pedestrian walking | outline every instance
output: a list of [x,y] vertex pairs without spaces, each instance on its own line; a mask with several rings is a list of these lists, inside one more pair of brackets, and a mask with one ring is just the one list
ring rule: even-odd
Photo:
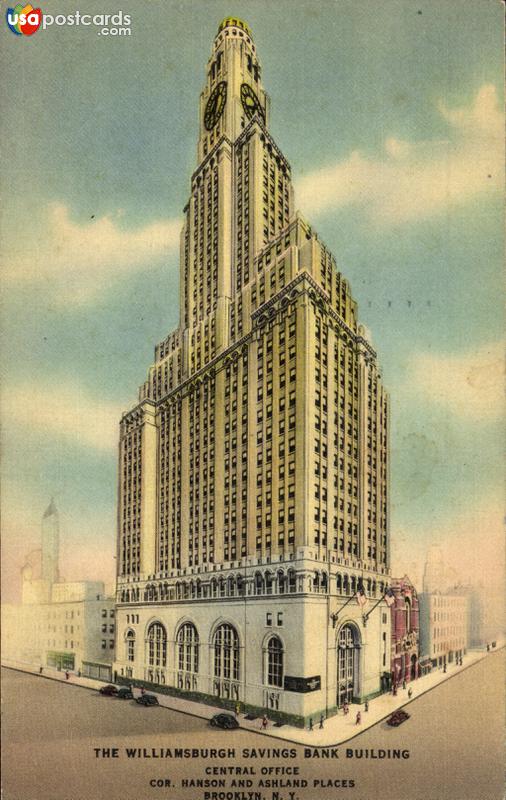
[[394,697],[397,696],[397,686],[398,685],[394,684],[393,689],[393,695]]
[[403,690],[406,690],[406,683],[405,679],[403,679],[402,686]]
[[412,693],[412,688],[410,687],[408,691],[408,699],[411,699],[412,695],[413,691]]
[[264,713],[261,724],[261,728],[262,730],[266,730],[268,726],[268,719],[266,715]]
[[347,701],[345,701],[343,707],[343,712],[346,717],[347,713],[348,715],[349,709]]
[[43,673],[43,668],[41,665],[39,668],[39,674],[42,675]]
[[311,717],[309,720],[309,731],[313,731],[313,721]]
[[67,671],[65,671],[65,679],[68,680],[69,680],[69,672]]
[[361,724],[361,713],[362,712],[358,711],[356,717],[356,723],[354,724],[358,725]]
[[240,703],[236,703],[235,708],[235,716],[238,717],[239,717],[240,713]]
[[323,729],[324,727],[324,718],[323,714],[321,714],[319,724],[319,729]]
[[367,699],[365,702],[364,711],[367,712],[369,711],[369,704]]

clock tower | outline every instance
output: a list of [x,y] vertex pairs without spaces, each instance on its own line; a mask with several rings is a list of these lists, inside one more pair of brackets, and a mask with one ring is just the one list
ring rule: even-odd
[[260,65],[249,26],[239,19],[230,17],[223,20],[214,41],[212,53],[207,65],[207,80],[200,99],[200,134],[198,152],[199,162],[203,159],[221,136],[225,136],[233,143],[256,113],[263,123],[268,123],[268,97],[262,85]]

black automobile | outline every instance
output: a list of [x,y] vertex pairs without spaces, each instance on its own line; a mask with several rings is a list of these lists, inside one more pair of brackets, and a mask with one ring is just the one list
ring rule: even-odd
[[387,724],[394,727],[397,727],[408,719],[410,715],[406,712],[401,709],[392,714],[387,720]]
[[236,718],[232,715],[227,713],[221,713],[214,716],[210,721],[210,725],[214,727],[218,727],[224,729],[235,729],[239,727],[239,723]]
[[142,705],[147,706],[152,706],[159,705],[158,699],[155,695],[149,694],[145,694],[136,698],[136,702]]
[[133,699],[133,695],[132,690],[128,687],[121,687],[117,692],[117,697],[121,699]]
[[99,691],[100,694],[110,696],[117,695],[118,691],[117,687],[113,685],[105,685],[100,688]]

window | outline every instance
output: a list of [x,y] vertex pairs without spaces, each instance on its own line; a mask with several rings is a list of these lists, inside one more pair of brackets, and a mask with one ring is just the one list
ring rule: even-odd
[[225,623],[219,626],[214,635],[214,674],[215,678],[231,679],[237,681],[239,678],[239,638],[237,632],[233,626]]
[[199,639],[197,631],[195,627],[192,623],[185,623],[179,630],[177,637],[178,649],[178,670],[183,671],[197,673],[199,669]]
[[267,612],[266,615],[266,625],[268,626],[272,626],[272,614],[271,612]]
[[151,666],[159,666],[166,667],[167,663],[167,635],[164,626],[160,623],[155,622],[151,624],[148,630],[147,640],[148,648],[148,664]]
[[135,662],[135,632],[132,630],[128,630],[126,636],[126,655],[127,661],[131,662]]
[[281,611],[277,613],[277,624],[279,627],[283,626],[283,612]]
[[277,636],[274,636],[269,639],[267,647],[267,658],[266,683],[271,686],[282,687],[283,683],[283,647],[281,641]]

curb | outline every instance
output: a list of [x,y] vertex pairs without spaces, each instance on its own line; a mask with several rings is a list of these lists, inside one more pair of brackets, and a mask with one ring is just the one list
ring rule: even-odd
[[[452,673],[435,685],[424,690],[404,703],[373,722],[366,727],[363,726],[345,738],[335,742],[330,742],[324,745],[320,744],[313,744],[286,737],[277,736],[266,730],[240,726],[237,730],[252,733],[282,742],[287,742],[302,747],[311,747],[315,749],[323,749],[329,747],[336,747],[351,741],[363,733],[384,721],[395,712],[415,702],[426,694],[438,688],[450,680],[460,675],[467,670],[476,666],[484,660],[486,656],[496,654],[505,649],[506,644],[503,644],[492,652],[483,654],[483,657],[467,665],[456,673]],[[51,680],[62,684],[93,691],[99,691],[96,687],[87,686],[47,675],[37,673],[17,667],[13,667],[2,664],[3,668],[22,673]],[[212,718],[192,710],[181,710],[173,707],[159,704],[159,707],[181,714],[208,721]]]

